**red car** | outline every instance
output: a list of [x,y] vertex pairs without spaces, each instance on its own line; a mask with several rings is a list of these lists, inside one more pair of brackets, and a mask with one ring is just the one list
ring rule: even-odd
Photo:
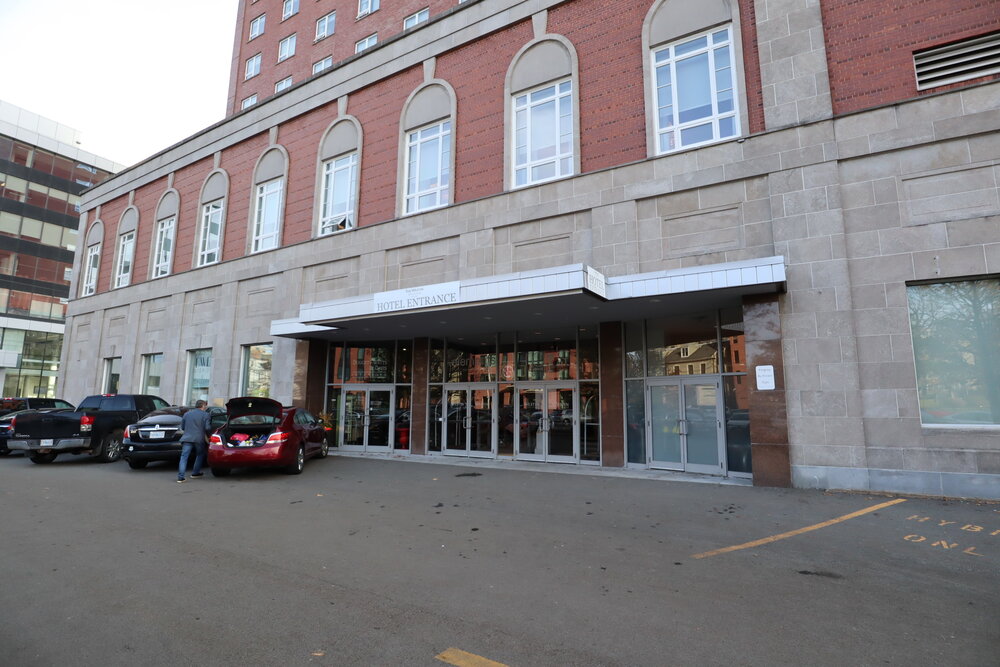
[[268,467],[283,468],[287,474],[301,474],[306,458],[324,458],[329,453],[325,430],[318,419],[306,410],[295,407],[284,407],[274,399],[254,397],[238,397],[227,402],[227,422],[212,435],[208,449],[207,462],[212,474],[217,477],[229,475],[233,468],[252,467]]

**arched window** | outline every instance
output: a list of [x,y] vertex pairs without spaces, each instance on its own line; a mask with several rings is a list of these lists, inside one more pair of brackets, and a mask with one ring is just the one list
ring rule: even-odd
[[80,289],[80,296],[88,296],[96,293],[99,270],[101,249],[104,233],[104,226],[102,220],[96,219],[87,234],[85,242],[86,252],[84,256],[83,277]]
[[251,227],[249,253],[256,253],[280,247],[285,196],[285,186],[288,162],[287,153],[283,147],[273,146],[263,153],[256,166],[254,173],[254,189],[251,201]]
[[139,217],[138,209],[134,206],[129,206],[121,216],[118,227],[115,260],[115,267],[112,284],[112,288],[121,288],[130,285],[134,260],[135,243]]
[[509,165],[506,178],[508,189],[522,187],[572,175],[579,172],[578,97],[578,68],[575,50],[569,41],[558,35],[542,35],[523,47],[514,58],[508,70],[506,84],[509,101],[507,113],[507,161]]
[[216,169],[206,179],[202,187],[199,199],[200,205],[194,263],[196,267],[209,265],[221,261],[221,252],[229,184],[228,174],[223,169]]
[[352,116],[342,116],[333,122],[324,134],[318,152],[317,201],[315,235],[322,236],[355,228],[357,224],[362,137],[361,124]]
[[169,275],[172,271],[173,255],[180,199],[177,190],[169,189],[161,198],[156,211],[156,222],[152,246],[153,250],[150,277],[154,279]]
[[454,166],[453,131],[456,105],[454,90],[445,81],[427,78],[424,84],[412,93],[404,106],[401,121],[402,136],[401,144],[400,215],[408,215],[445,206],[452,202],[452,177]]

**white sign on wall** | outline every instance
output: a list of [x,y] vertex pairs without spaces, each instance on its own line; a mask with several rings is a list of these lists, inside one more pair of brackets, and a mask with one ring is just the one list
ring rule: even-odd
[[775,382],[774,367],[770,365],[756,366],[756,375],[757,389],[762,391],[775,389]]
[[437,307],[455,304],[460,302],[460,285],[458,281],[446,283],[416,287],[377,293],[373,297],[374,313],[383,313],[414,309]]
[[605,299],[607,298],[607,284],[605,276],[591,267],[586,266],[586,289]]

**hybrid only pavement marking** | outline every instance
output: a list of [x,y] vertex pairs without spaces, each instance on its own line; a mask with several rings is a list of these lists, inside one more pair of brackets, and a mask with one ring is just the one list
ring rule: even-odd
[[906,499],[897,499],[878,504],[871,507],[847,514],[840,517],[780,534],[774,535],[753,541],[693,555],[692,558],[701,559],[735,551],[759,546],[820,529],[888,507],[901,503],[906,502]]
[[496,662],[480,656],[455,648],[450,648],[434,657],[441,661],[459,667],[508,667],[502,663]]

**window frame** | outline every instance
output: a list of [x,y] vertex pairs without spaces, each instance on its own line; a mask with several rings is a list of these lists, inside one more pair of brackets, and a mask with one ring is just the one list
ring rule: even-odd
[[240,396],[253,396],[270,397],[271,393],[272,379],[272,369],[267,370],[267,390],[265,394],[251,393],[250,381],[251,377],[250,366],[250,361],[254,348],[269,348],[268,358],[273,362],[274,347],[273,342],[251,344],[243,345],[241,355],[240,378]]
[[[576,162],[577,158],[575,105],[576,101],[574,77],[570,76],[555,81],[516,92],[511,94],[511,183],[512,189],[527,187],[576,175]],[[542,160],[531,161],[532,109],[548,103],[554,99],[557,111],[555,118],[556,145],[556,155]],[[519,112],[524,112],[527,120],[524,130],[526,141],[524,153],[525,159],[522,163],[518,157]],[[552,162],[555,167],[555,174],[546,178],[532,179],[531,174],[532,170]],[[561,137],[568,134],[570,148],[569,152],[560,151]],[[552,95],[532,101],[532,96],[552,88]],[[559,107],[563,99],[567,100],[569,114],[559,113]],[[562,119],[568,116],[570,129],[566,132],[562,126]],[[524,169],[525,179],[523,183],[518,181],[518,173]],[[569,172],[564,172],[562,165],[565,160],[569,160]],[[563,85],[568,85],[567,90],[562,90]]]
[[275,83],[275,87],[274,91],[276,94],[286,89],[291,87],[293,83],[293,76],[288,76]]
[[[142,363],[141,378],[140,393],[148,395],[159,395],[162,390],[163,353],[142,354]],[[156,362],[160,367],[160,383],[156,387],[156,391],[152,391],[149,383],[150,369],[156,357],[160,358]]]
[[[326,69],[330,69],[333,65],[333,59],[332,54],[331,56],[327,56],[319,61],[313,63],[312,70],[312,74],[316,75],[326,70]],[[317,66],[322,64],[325,63],[323,66],[318,68]]]
[[[322,169],[320,195],[321,199],[318,236],[326,236],[355,228],[357,203],[356,196],[358,184],[360,155],[358,149],[323,161]],[[337,192],[336,184],[338,175],[346,172],[348,181],[347,186],[348,194],[345,211],[334,214],[329,214],[329,209],[337,203],[329,198],[332,192]],[[336,163],[348,160],[346,164],[339,165]]]
[[299,0],[284,0],[282,7],[282,21],[283,21],[293,16],[299,12]]
[[[248,58],[245,63],[245,74],[244,81],[248,80],[260,74],[261,72],[261,67],[262,55],[260,52]],[[252,62],[254,66],[250,66]]]
[[[222,231],[223,227],[225,207],[224,197],[207,202],[202,202],[201,207],[201,225],[199,229],[198,246],[198,254],[196,262],[197,267],[207,266],[221,261]],[[208,251],[207,246],[210,237],[210,227],[212,223],[208,216],[218,213],[218,232],[215,236],[215,248]],[[209,261],[204,258],[211,253],[215,253],[215,259]],[[218,208],[214,210],[207,210],[217,204]]]
[[355,54],[360,53],[374,46],[378,43],[377,38],[377,31],[356,42],[355,47]]
[[[283,220],[282,210],[284,197],[284,175],[279,177],[255,184],[255,198],[254,221],[252,233],[250,254],[268,251],[280,247],[281,228]],[[269,210],[275,210],[274,231],[266,234],[262,232],[266,222],[263,217]],[[276,202],[273,209],[268,206],[268,197],[276,196]],[[273,245],[264,246],[265,240],[273,240]],[[266,190],[271,186],[276,186],[276,189],[269,192]]]
[[[406,131],[404,135],[403,174],[403,196],[402,215],[412,215],[444,207],[450,204],[453,187],[452,180],[452,120],[450,117]],[[439,140],[436,158],[439,166],[436,181],[438,185],[427,189],[411,191],[411,163],[415,163],[415,171],[417,175],[413,177],[412,182],[419,184],[422,151],[417,151],[416,159],[411,159],[411,151],[434,140]],[[420,199],[433,194],[438,201],[435,205],[420,207]],[[433,135],[421,136],[424,132],[436,128],[442,128]],[[410,202],[415,202],[414,209],[410,209]]]
[[[119,235],[117,244],[115,269],[113,283],[113,288],[117,289],[129,286],[131,282],[131,278],[134,261],[135,243],[135,230],[130,230]],[[126,250],[128,255],[126,261]]]
[[255,93],[241,100],[241,111],[250,108],[258,103],[258,95]]
[[357,18],[359,19],[369,15],[380,9],[380,0],[358,0],[358,11]]
[[[252,20],[249,25],[249,36],[248,41],[251,41],[264,34],[266,27],[266,13],[258,16]],[[257,28],[259,24],[259,30]]]
[[100,242],[87,247],[87,252],[85,260],[84,276],[82,281],[80,293],[81,297],[93,295],[96,291],[100,260],[101,246]]
[[176,214],[157,221],[154,237],[154,245],[151,278],[154,279],[167,276],[171,274],[176,232]]
[[[649,108],[652,116],[653,147],[654,155],[666,155],[680,151],[737,139],[742,136],[742,120],[739,84],[737,44],[734,23],[728,23],[653,47],[649,49],[650,92]],[[678,63],[695,58],[707,54],[709,94],[711,102],[711,114],[681,123],[678,93],[679,85],[676,69]],[[729,69],[729,90],[731,110],[719,111],[719,73]],[[684,144],[681,140],[684,132],[710,124],[712,134],[711,138]],[[705,46],[686,51],[678,56],[675,51],[677,47],[689,44],[700,39],[705,39]],[[669,85],[670,90],[670,104],[661,107],[659,90]],[[717,62],[717,53],[723,49],[728,49],[728,62],[721,68]],[[731,121],[733,133],[722,137],[720,122]],[[669,68],[669,82],[661,85],[660,71],[664,68]],[[661,126],[665,107],[670,109],[670,125]],[[716,42],[714,37],[724,31],[727,39]],[[663,148],[664,140],[669,136],[674,145]],[[663,52],[670,52],[661,62],[656,59]]]
[[[187,349],[187,358],[185,384],[185,404],[189,405],[193,405],[196,400],[207,400],[209,391],[211,390],[211,378],[213,363],[213,348]],[[208,377],[205,397],[192,398],[193,385],[195,378],[195,371],[198,354],[207,352],[208,363]]]
[[[336,10],[334,10],[316,20],[316,31],[314,41],[319,41],[335,34],[336,22]],[[320,28],[322,24],[324,30],[321,35]]]
[[296,52],[297,33],[293,33],[278,42],[278,57],[277,62],[282,62],[294,56]]
[[[429,7],[426,7],[403,19],[403,29],[405,30],[416,26],[429,20]],[[413,19],[412,23],[409,25],[406,24]],[[422,19],[419,16],[424,15]]]

